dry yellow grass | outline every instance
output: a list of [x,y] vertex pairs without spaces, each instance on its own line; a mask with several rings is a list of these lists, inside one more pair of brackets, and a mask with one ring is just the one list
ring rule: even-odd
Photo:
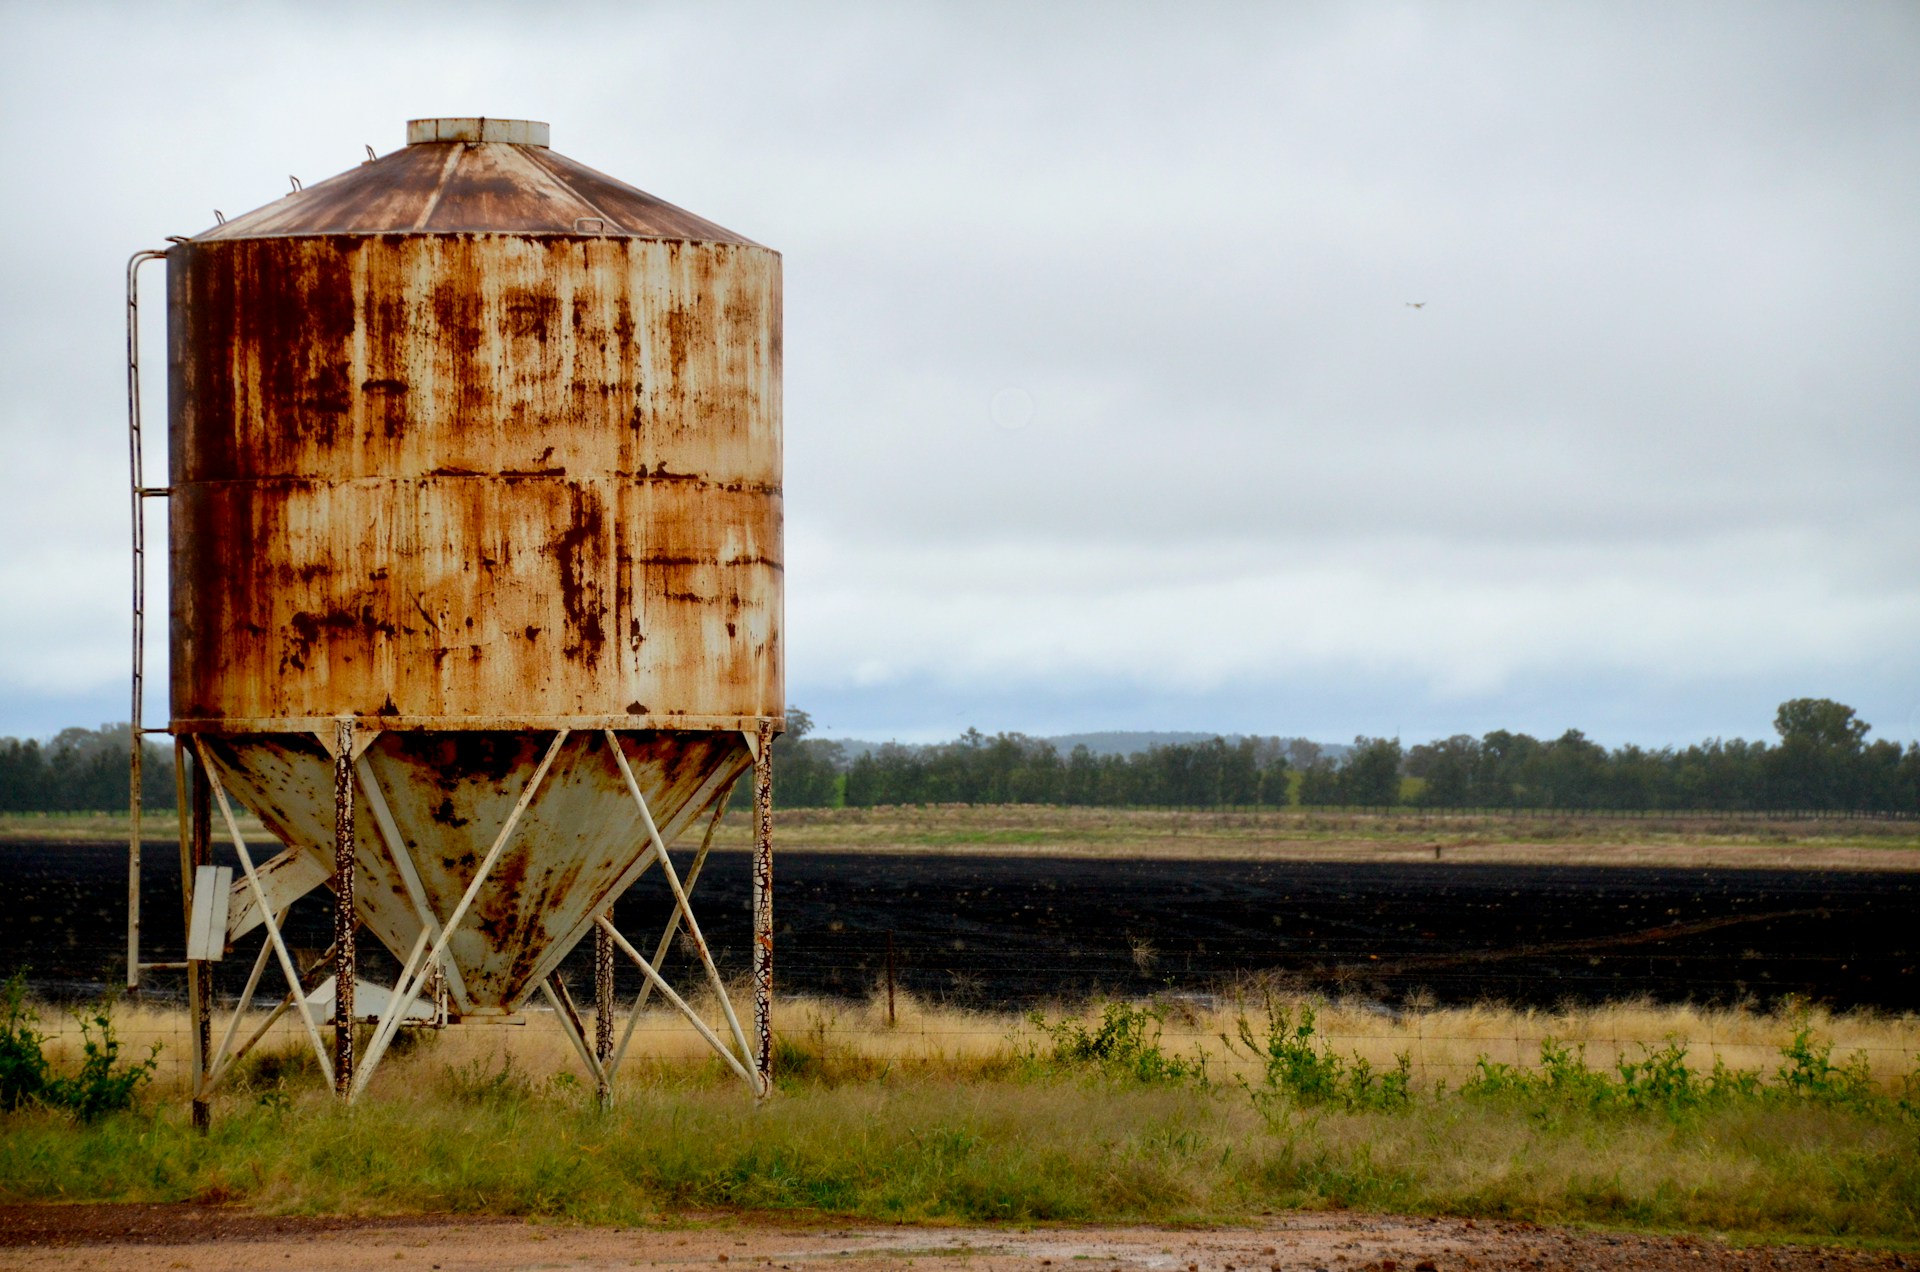
[[[1877,1081],[1890,1085],[1920,1068],[1920,1016],[1829,1012],[1816,1006],[1785,1013],[1632,1002],[1554,1012],[1482,1006],[1383,1012],[1376,1006],[1286,997],[1274,1001],[1297,1019],[1302,1006],[1315,1010],[1318,1038],[1344,1056],[1358,1055],[1381,1069],[1407,1053],[1417,1086],[1459,1085],[1481,1057],[1531,1068],[1546,1037],[1585,1047],[1588,1063],[1601,1069],[1677,1038],[1689,1044],[1688,1061],[1703,1072],[1718,1062],[1772,1076],[1783,1046],[1802,1025],[1833,1042],[1835,1061],[1863,1052]],[[902,992],[890,1026],[884,996],[856,1003],[804,998],[782,999],[775,1014],[783,1050],[829,1075],[856,1078],[896,1073],[967,1078],[1048,1042],[1026,1015],[967,1011],[923,1002]],[[383,1065],[369,1093],[373,1099],[400,1097],[447,1068],[499,1066],[507,1057],[534,1081],[583,1071],[551,1012],[531,1011],[514,1024],[466,1022],[440,1030],[412,1029]],[[1210,1075],[1222,1080],[1258,1075],[1244,1048],[1230,1044],[1243,1012],[1259,1035],[1267,1023],[1263,1001],[1256,994],[1238,1003],[1172,998],[1154,1003],[1163,1020],[1160,1045],[1170,1056],[1205,1056]],[[182,1099],[190,1087],[188,1016],[181,1008],[138,1005],[116,1009],[113,1026],[127,1056],[141,1056],[160,1042],[153,1094],[158,1099]],[[697,1033],[672,1010],[650,1010],[642,1019],[621,1075],[622,1085],[708,1070],[715,1081],[729,1080]],[[267,1073],[288,1075],[292,1085],[317,1086],[302,1025],[284,1015],[255,1051],[270,1058]],[[44,1006],[40,1011],[49,1059],[65,1070],[77,1063],[81,1034],[75,1018]],[[710,996],[693,999],[709,1026],[725,1037],[725,1021]],[[1049,1020],[1098,1018],[1097,1005],[1045,1012]],[[252,1063],[235,1070],[239,1089],[260,1078]],[[230,1007],[214,1016],[216,1043],[227,1025]],[[263,1016],[255,1012],[236,1035],[245,1038]]]

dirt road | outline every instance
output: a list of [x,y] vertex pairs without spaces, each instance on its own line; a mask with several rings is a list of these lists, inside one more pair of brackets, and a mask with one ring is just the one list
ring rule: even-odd
[[261,1216],[219,1207],[183,1205],[79,1205],[71,1206],[0,1206],[0,1269],[184,1269],[201,1272],[272,1268],[431,1269],[440,1272],[503,1272],[508,1269],[775,1269],[779,1272],[912,1268],[917,1272],[1009,1272],[1043,1268],[1146,1269],[1156,1272],[1255,1272],[1323,1269],[1327,1272],[1451,1272],[1455,1269],[1653,1269],[1830,1269],[1920,1267],[1915,1255],[1791,1247],[1742,1248],[1712,1238],[1616,1236],[1524,1225],[1345,1214],[1284,1215],[1244,1228],[1192,1229],[1101,1227],[1018,1229],[855,1225],[837,1229],[756,1217],[716,1216],[695,1227],[597,1229],[496,1220],[430,1217],[350,1219]]

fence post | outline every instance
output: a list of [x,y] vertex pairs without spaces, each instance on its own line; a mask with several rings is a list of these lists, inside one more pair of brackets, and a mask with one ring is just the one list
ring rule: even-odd
[[896,1025],[895,1002],[895,965],[896,961],[894,933],[889,929],[886,940],[886,979],[887,1001],[887,1021],[889,1029]]

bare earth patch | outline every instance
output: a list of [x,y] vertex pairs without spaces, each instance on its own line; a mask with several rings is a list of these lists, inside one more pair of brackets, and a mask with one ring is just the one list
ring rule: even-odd
[[[1330,808],[1191,810],[1020,805],[936,805],[779,810],[777,841],[782,852],[962,853],[1031,857],[1388,862],[1448,861],[1505,865],[1654,866],[1751,869],[1920,870],[1920,820],[1891,818],[1695,812],[1624,814],[1587,811],[1488,812],[1401,807],[1384,811]],[[0,814],[0,843],[25,840],[125,844],[127,816],[102,814]],[[723,818],[714,841],[721,849],[745,849],[751,841],[750,819],[737,812]],[[176,822],[171,810],[150,811],[142,838],[153,844],[173,843]],[[275,842],[251,815],[240,818],[248,842],[269,846]]]
[[1274,1217],[1256,1226],[1229,1228],[1072,1227],[1028,1229],[905,1226],[832,1228],[762,1217],[713,1216],[705,1227],[601,1229],[478,1218],[418,1217],[335,1218],[272,1216],[227,1208],[181,1205],[0,1206],[0,1269],[186,1269],[203,1272],[287,1267],[349,1269],[423,1268],[451,1272],[560,1268],[714,1269],[722,1266],[781,1270],[914,1268],[918,1272],[1002,1272],[1040,1268],[1149,1269],[1167,1272],[1256,1272],[1320,1268],[1333,1272],[1444,1272],[1454,1269],[1830,1269],[1920,1267],[1913,1255],[1778,1245],[1748,1249],[1710,1238],[1611,1235],[1530,1225],[1353,1214],[1299,1214]]

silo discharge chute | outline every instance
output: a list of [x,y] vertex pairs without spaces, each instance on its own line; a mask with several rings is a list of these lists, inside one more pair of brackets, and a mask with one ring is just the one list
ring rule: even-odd
[[[171,577],[171,724],[189,795],[181,809],[192,1010],[207,1019],[211,961],[255,925],[267,929],[246,994],[222,1042],[196,1032],[196,1111],[247,1045],[237,1029],[271,962],[293,983],[280,1008],[302,1015],[320,1061],[344,1096],[361,1091],[401,1022],[436,1000],[461,1018],[514,1014],[537,999],[550,1004],[606,1097],[626,1041],[613,1041],[610,958],[623,950],[654,993],[681,1009],[754,1090],[765,1093],[770,1059],[770,745],[782,725],[781,258],[771,250],[550,151],[544,123],[474,118],[412,121],[406,147],[129,264],[129,347],[135,502],[168,497]],[[749,1038],[701,935],[689,895],[729,792],[751,773],[756,789],[756,1008]],[[134,274],[144,259],[167,260],[170,487],[142,487]],[[364,1053],[353,1052],[355,938],[362,925],[403,964]],[[297,968],[278,926],[293,899],[322,886],[336,894],[336,944],[323,969]],[[672,924],[655,947],[638,948],[610,924],[614,899],[650,874],[675,897]],[[657,971],[660,953],[684,929],[726,1019],[710,1026]],[[596,1037],[554,972],[589,935],[596,942]],[[327,1047],[307,1001],[315,971],[334,973],[334,1045]],[[218,897],[210,844],[218,822],[235,842],[242,868]],[[285,846],[273,857],[253,858],[234,820],[251,809]],[[144,544],[136,515],[136,740]],[[138,984],[137,912],[130,914],[129,984]],[[698,856],[676,863],[674,844],[700,836]]]

